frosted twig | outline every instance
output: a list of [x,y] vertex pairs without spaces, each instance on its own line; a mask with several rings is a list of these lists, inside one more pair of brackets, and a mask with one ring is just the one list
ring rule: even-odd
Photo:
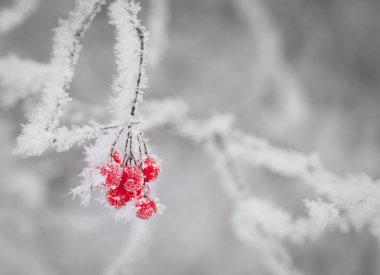
[[273,127],[274,130],[282,129],[290,124],[297,124],[305,120],[308,115],[307,103],[305,99],[305,94],[302,86],[294,71],[285,59],[283,52],[282,40],[273,19],[272,19],[265,2],[261,0],[231,0],[246,21],[252,32],[252,36],[255,42],[255,50],[254,71],[253,75],[255,90],[265,97],[268,90],[275,93],[278,103],[275,107],[270,109],[270,117],[277,116],[275,120],[280,122]]
[[301,241],[310,231],[304,225],[309,222],[302,219],[296,222],[293,221],[291,215],[269,203],[254,197],[244,177],[237,159],[227,144],[230,131],[231,117],[227,116],[216,116],[203,123],[190,118],[185,119],[175,126],[181,136],[190,139],[206,151],[213,160],[214,165],[220,181],[227,195],[229,195],[234,205],[234,211],[232,217],[232,224],[236,234],[241,240],[255,249],[259,250],[262,257],[260,261],[265,263],[265,267],[269,269],[273,274],[300,274],[294,268],[287,251],[281,242],[284,238],[296,241]]
[[[74,71],[74,67],[76,63],[80,49],[79,41],[85,31],[100,8],[104,4],[104,0],[88,0],[77,3],[76,7],[67,20],[61,22],[61,26],[57,29],[54,41],[54,49],[50,69],[50,75],[44,84],[41,101],[36,109],[29,114],[29,123],[23,126],[22,134],[18,137],[15,152],[25,157],[42,154],[50,145],[58,151],[68,150],[72,145],[94,138],[107,127],[92,122],[92,125],[74,126],[70,129],[64,126],[60,126],[60,119],[63,115],[63,108],[71,99],[66,91],[69,87]],[[116,29],[116,40],[115,51],[117,67],[117,73],[112,86],[115,95],[110,104],[111,110],[114,116],[111,124],[120,125],[137,122],[136,113],[138,104],[142,99],[142,90],[147,87],[147,79],[145,73],[145,46],[148,35],[138,19],[137,14],[141,7],[133,1],[116,1],[109,6],[110,22]]]
[[[364,225],[370,222],[370,217],[374,217],[378,205],[379,191],[378,182],[371,179],[365,175],[351,176],[344,178],[337,176],[325,169],[315,155],[308,156],[296,152],[274,147],[265,141],[255,137],[247,135],[235,130],[232,130],[227,144],[239,159],[250,162],[256,166],[260,166],[287,177],[296,177],[300,178],[309,184],[316,190],[318,194],[327,196],[340,212],[344,214],[351,224],[354,223],[356,228],[360,228]],[[146,123],[142,125],[145,128],[152,128],[167,125],[175,125],[183,123],[186,118],[187,105],[179,101],[171,101],[169,100],[164,103],[160,101],[149,103],[145,106],[146,112],[149,116],[145,118]],[[63,149],[71,146],[77,142],[81,142],[85,139],[90,139],[96,137],[104,126],[98,125],[98,127],[89,126],[77,127],[70,131],[64,128],[59,131],[65,139],[56,142],[58,148]],[[176,115],[177,110],[185,110],[182,114]],[[204,121],[197,122],[197,127],[201,127]],[[354,213],[361,211],[361,219]],[[162,104],[167,104],[164,108]]]
[[145,73],[145,46],[148,35],[138,19],[137,15],[140,10],[140,6],[133,1],[116,0],[109,8],[110,23],[116,27],[116,43],[114,49],[116,58],[117,70],[117,74],[112,85],[112,89],[115,95],[111,102],[111,109],[114,115],[114,123],[124,123],[135,116],[135,112],[138,104],[142,99],[143,91],[147,86],[147,79]]
[[[63,108],[71,99],[66,91],[70,84],[80,49],[79,41],[85,31],[100,8],[104,4],[105,0],[87,0],[78,2],[75,9],[66,21],[62,21],[60,26],[56,31],[56,35],[54,39],[54,49],[50,67],[52,71],[43,88],[41,101],[37,108],[29,114],[29,123],[23,126],[22,134],[18,137],[15,152],[24,156],[41,155],[50,145],[58,151],[68,150],[74,144],[96,136],[103,127],[97,124],[80,126],[74,126],[70,129],[64,126],[59,127],[60,119],[63,115]],[[142,91],[147,85],[144,66],[145,42],[147,35],[145,28],[141,26],[137,16],[140,6],[133,1],[116,1],[110,5],[110,21],[116,28],[116,41],[115,50],[118,73],[112,86],[115,96],[111,101],[111,109],[114,115],[112,124],[121,125],[127,122],[133,123],[132,119],[136,114],[137,105],[142,100]]]
[[148,248],[151,238],[151,233],[146,222],[142,221],[143,222],[138,222],[132,225],[132,232],[128,235],[128,239],[125,245],[122,250],[109,265],[105,270],[103,274],[106,275],[123,275],[134,274],[134,270],[137,262],[141,260]]
[[150,5],[148,25],[149,30],[150,34],[149,45],[149,65],[152,67],[156,67],[160,62],[165,52],[168,45],[168,33],[170,17],[170,9],[168,0],[150,0]]
[[40,1],[41,0],[13,0],[14,2],[11,7],[5,8],[0,10],[0,35],[1,33],[5,34],[13,29],[25,21],[36,9]]
[[[326,218],[326,225],[334,222],[338,222],[342,229],[348,227],[341,223],[346,223],[360,230],[365,225],[375,226],[379,219],[380,189],[379,181],[376,181],[365,175],[353,175],[345,177],[341,177],[326,169],[315,154],[310,156],[297,152],[288,150],[273,146],[266,141],[253,136],[248,135],[234,129],[231,125],[232,118],[215,117],[204,121],[187,118],[175,125],[181,134],[194,140],[201,144],[204,143],[208,144],[215,137],[215,133],[222,133],[224,137],[224,145],[227,151],[231,153],[233,157],[241,162],[246,162],[252,165],[265,168],[275,173],[286,177],[295,178],[299,178],[312,187],[318,195],[326,196],[330,201],[333,208],[329,208],[332,212],[321,209],[321,213],[326,213],[320,217]],[[318,206],[323,207],[323,204],[313,204],[314,213]],[[310,200],[307,206],[311,206]]]
[[40,103],[28,117],[29,123],[23,126],[22,133],[18,138],[15,153],[20,154],[24,156],[39,155],[47,149],[50,144],[54,142],[53,132],[59,127],[59,120],[63,113],[63,107],[71,100],[66,90],[69,88],[74,72],[74,68],[77,62],[78,56],[81,49],[80,40],[86,30],[106,0],[78,0],[74,11],[70,13],[68,19],[60,21],[60,26],[56,29],[53,44],[53,51],[51,61],[51,75],[44,84]]
[[272,146],[267,141],[235,131],[231,136],[231,140],[228,145],[242,161],[246,161],[254,165],[266,168],[277,174],[288,177],[301,179],[315,190],[317,194],[325,196],[343,212],[348,223],[359,229],[367,224],[371,224],[374,217],[378,216],[378,212],[380,201],[380,181],[371,179],[368,175],[350,175],[345,177],[341,177],[333,173],[325,168],[316,154],[309,156],[301,153]]
[[[282,176],[301,179],[310,185],[318,195],[328,198],[328,202],[321,199],[314,201],[309,200],[305,202],[312,220],[322,229],[327,226],[339,222],[342,229],[351,226],[359,229],[368,224],[375,235],[380,236],[379,203],[380,199],[379,182],[365,175],[341,177],[327,170],[315,155],[310,156],[297,152],[276,147],[257,137],[240,132],[232,127],[232,119],[217,115],[207,120],[194,119],[186,114],[187,105],[183,104],[183,113],[178,114],[180,108],[171,101],[166,109],[159,103],[150,105],[150,111],[146,113],[147,122],[146,128],[169,125],[181,135],[198,143],[215,158],[216,168],[222,176],[222,183],[234,202],[236,210],[232,219],[237,235],[246,242],[263,250],[268,264],[276,274],[295,274],[289,258],[280,240],[287,239],[293,242],[300,242],[311,237],[311,222],[303,218],[295,219],[287,212],[270,203],[253,196],[244,178],[239,163],[245,162],[258,167],[262,167]],[[109,156],[109,147],[114,141],[117,128],[137,122],[137,107],[142,97],[142,90],[147,86],[147,82],[144,69],[145,61],[144,57],[147,34],[136,17],[140,7],[133,1],[116,0],[110,7],[110,21],[116,28],[116,43],[115,47],[117,70],[113,85],[114,97],[110,104],[114,115],[112,123],[107,126],[95,124],[71,128],[59,127],[64,107],[70,99],[66,91],[69,87],[80,50],[80,39],[94,17],[105,1],[83,0],[77,2],[76,9],[56,31],[51,67],[51,75],[46,81],[43,87],[41,103],[29,117],[29,124],[25,125],[22,134],[18,140],[17,152],[26,156],[40,154],[51,144],[58,151],[66,150],[76,143],[82,142],[86,139],[98,138],[96,145],[90,148],[87,160],[92,168],[97,167]],[[82,196],[82,204],[88,204],[90,197],[89,190],[93,187],[92,180],[97,183],[96,175],[84,170],[84,184],[77,187],[73,193]],[[294,82],[291,76],[284,74],[286,67],[282,67],[279,72],[265,71],[264,75],[269,74],[292,91]],[[139,248],[133,239],[131,244],[126,246],[124,256],[115,264],[120,267],[132,252]],[[132,148],[132,139],[127,139],[127,147]],[[261,214],[270,211],[270,217]],[[102,136],[98,133],[107,132]],[[137,231],[137,238],[141,232]]]
[[[207,120],[193,119],[187,113],[188,108],[187,104],[178,100],[151,101],[146,103],[142,109],[144,116],[142,127],[146,130],[151,130],[158,127],[170,126],[180,133],[181,135],[213,150],[216,156],[220,154],[214,148],[222,147],[229,152],[236,161],[248,163],[255,166],[264,168],[283,176],[302,180],[313,188],[318,195],[326,196],[330,202],[349,223],[359,229],[368,224],[373,226],[378,218],[377,211],[380,198],[379,183],[364,175],[352,175],[344,178],[336,175],[325,168],[315,154],[309,156],[298,152],[275,147],[264,140],[251,135],[245,134],[233,128],[231,117],[217,116]],[[301,231],[294,236],[290,233],[284,237],[292,239],[297,242],[305,239],[314,237],[312,233],[302,232],[302,227],[309,227],[301,219],[291,222],[291,215],[283,220],[289,220],[289,224],[295,223],[301,226],[288,231],[290,232]],[[231,185],[226,186],[235,197],[240,198],[247,194],[246,185],[235,186],[237,183],[231,180]],[[333,223],[335,215],[324,212],[329,224]],[[184,112],[177,115],[177,110],[184,110]],[[232,180],[238,178],[241,173],[237,176],[233,176]],[[336,219],[335,222],[342,222],[342,219]],[[227,180],[232,176],[226,175]],[[324,224],[321,220],[318,224]],[[220,158],[216,163],[220,163]],[[307,206],[312,205],[307,202]]]

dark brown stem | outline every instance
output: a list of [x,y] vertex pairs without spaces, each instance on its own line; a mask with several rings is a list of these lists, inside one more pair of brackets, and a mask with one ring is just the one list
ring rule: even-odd
[[132,148],[133,144],[133,136],[131,133],[130,144],[130,149],[129,151],[130,155],[129,159],[130,157],[130,163],[132,166],[132,159],[133,161],[136,166],[136,160],[133,153],[133,146]]
[[147,146],[144,138],[141,132],[140,131],[140,136],[143,143],[145,154],[147,157],[149,156]]
[[112,156],[114,152],[116,144],[120,136],[123,132],[125,130],[124,126],[119,132],[115,140],[112,145],[110,153],[110,158],[112,162]]
[[140,26],[136,25],[136,29],[137,33],[140,43],[140,58],[138,74],[136,86],[135,97],[132,104],[132,107],[130,115],[133,117],[135,116],[135,112],[138,99],[140,92],[140,88],[142,76],[142,68],[144,60],[144,51],[145,47],[144,40],[144,33]]
[[131,137],[131,132],[129,131],[130,127],[129,125],[128,130],[129,132],[128,133],[125,145],[124,153],[123,162],[122,160],[122,165],[125,165],[128,161],[128,150],[129,140]]

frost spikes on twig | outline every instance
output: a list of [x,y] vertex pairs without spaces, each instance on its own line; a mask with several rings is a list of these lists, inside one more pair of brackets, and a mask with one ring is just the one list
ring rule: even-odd
[[109,8],[110,23],[116,27],[116,43],[114,48],[117,67],[117,72],[112,87],[114,97],[111,101],[111,110],[114,115],[114,123],[126,123],[129,119],[131,123],[135,118],[138,105],[142,99],[143,91],[147,86],[147,78],[145,72],[145,46],[148,38],[148,34],[137,17],[138,13],[141,9],[139,5],[133,1],[116,0]]
[[46,150],[51,143],[54,143],[54,132],[59,125],[59,120],[63,114],[63,108],[71,99],[66,91],[70,86],[74,72],[74,68],[77,62],[80,50],[81,50],[80,41],[84,33],[91,23],[95,16],[100,10],[106,0],[78,0],[75,9],[70,14],[68,19],[59,21],[60,26],[55,31],[51,64],[52,70],[51,75],[44,84],[40,102],[36,108],[28,115],[28,123],[23,125],[22,134],[18,137],[15,152],[24,156],[39,155]]

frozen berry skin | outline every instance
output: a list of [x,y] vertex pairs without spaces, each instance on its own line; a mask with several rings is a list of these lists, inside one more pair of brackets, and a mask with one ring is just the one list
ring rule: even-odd
[[100,169],[100,174],[104,176],[105,178],[105,182],[107,189],[116,189],[120,184],[122,177],[123,171],[122,167],[118,164],[107,164]]
[[133,198],[135,195],[134,193],[126,190],[123,185],[120,184],[119,187],[113,190],[108,190],[107,193],[111,196],[115,197],[117,196],[121,197],[125,197],[129,200]]
[[150,182],[156,180],[158,176],[160,171],[160,167],[159,163],[156,159],[152,157],[149,157],[145,159],[143,165],[143,172],[145,180],[145,182]]
[[144,186],[139,190],[135,192],[135,197],[138,198],[142,197],[144,195],[149,195],[150,193],[150,187],[147,185]]
[[126,190],[132,192],[137,192],[137,191],[142,189],[144,184],[143,181],[143,174],[141,169],[137,166],[126,166],[124,169],[122,179],[121,181]]
[[113,161],[119,164],[121,163],[120,155],[118,151],[115,150],[112,155],[112,157]]
[[123,185],[119,185],[119,187],[113,190],[111,189],[107,191],[106,196],[106,200],[109,205],[114,207],[114,208],[118,209],[126,205],[126,203],[130,201],[133,197],[134,195],[135,194],[126,190],[125,189]]
[[157,213],[157,207],[155,201],[148,197],[141,197],[137,199],[136,200],[135,205],[136,213],[136,217],[146,220],[151,218],[151,217]]
[[119,209],[126,205],[127,202],[129,202],[122,197],[114,197],[107,194],[106,196],[106,200],[108,204],[116,209]]

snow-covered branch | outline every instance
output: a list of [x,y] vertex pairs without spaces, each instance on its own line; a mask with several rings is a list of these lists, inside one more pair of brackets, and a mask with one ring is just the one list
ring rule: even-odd
[[315,153],[309,156],[298,152],[276,147],[264,140],[256,137],[252,135],[248,135],[236,130],[232,127],[231,118],[216,117],[206,121],[198,120],[186,119],[180,122],[178,126],[181,133],[185,133],[189,137],[199,142],[206,143],[215,138],[215,133],[223,133],[225,147],[236,160],[267,169],[281,176],[302,180],[315,190],[317,195],[328,198],[330,211],[326,211],[326,204],[318,203],[313,203],[308,200],[306,204],[312,213],[316,213],[320,208],[320,213],[325,213],[325,215],[320,215],[319,218],[324,217],[325,221],[319,221],[318,224],[330,224],[335,220],[333,219],[338,217],[337,212],[342,219],[334,219],[339,222],[342,229],[351,226],[358,230],[362,228],[366,225],[374,226],[380,217],[378,213],[380,201],[380,185],[378,180],[374,180],[366,175],[350,175],[342,178],[325,168]]
[[157,66],[160,62],[164,54],[169,42],[168,35],[169,24],[170,18],[170,9],[168,0],[150,0],[150,5],[148,26],[150,34],[149,43],[149,66],[153,67]]
[[145,222],[140,221],[133,225],[125,245],[122,250],[109,265],[105,270],[103,274],[106,275],[125,275],[134,274],[134,272],[136,265],[146,253],[147,248],[148,249],[151,238],[150,225]]
[[[205,150],[213,160],[222,185],[233,202],[234,210],[231,219],[236,235],[246,243],[260,250],[267,265],[273,274],[297,274],[282,241],[301,243],[319,236],[324,228],[335,224],[339,230],[348,230],[352,227],[359,230],[368,225],[373,234],[380,239],[380,182],[365,175],[352,175],[344,177],[337,175],[326,168],[316,154],[308,155],[292,150],[277,147],[262,139],[242,132],[234,128],[232,116],[214,116],[209,119],[195,119],[189,115],[187,104],[177,100],[170,100],[150,102],[141,108],[143,115],[139,118],[137,108],[147,84],[145,72],[147,33],[136,16],[141,7],[133,1],[116,0],[109,7],[110,22],[116,29],[116,39],[115,50],[117,70],[112,87],[113,97],[109,105],[113,116],[110,125],[102,125],[95,122],[69,128],[61,125],[65,107],[71,99],[67,91],[70,85],[81,48],[80,39],[106,0],[78,0],[75,8],[67,20],[61,21],[55,33],[51,63],[47,66],[28,61],[22,61],[13,55],[0,61],[5,65],[0,67],[1,86],[16,93],[6,93],[1,104],[12,104],[29,93],[37,93],[42,86],[41,102],[29,116],[29,120],[18,139],[16,153],[28,156],[41,154],[50,146],[59,151],[67,150],[75,144],[80,144],[87,140],[96,139],[93,145],[86,149],[86,160],[89,166],[83,170],[83,184],[72,190],[73,194],[80,196],[84,205],[90,204],[91,191],[104,185],[104,177],[98,167],[107,167],[115,149],[125,153],[121,167],[133,159],[136,167],[143,162],[141,143],[147,156],[150,149],[146,144],[140,129],[150,130],[157,127],[168,126],[181,136],[194,141],[196,145]],[[298,179],[308,184],[320,198],[304,200],[310,218],[298,217],[268,201],[259,198],[253,194],[245,177],[242,163],[264,168],[276,174],[293,179]],[[274,80],[284,91],[284,98],[289,99],[286,110],[291,119],[302,117],[303,100],[299,82],[289,70],[278,49],[279,43],[273,33],[268,32],[258,50],[270,53],[261,61],[262,77]],[[145,238],[144,228],[137,228],[121,256],[105,273],[117,274],[136,252]],[[272,27],[259,0],[251,7],[249,1],[239,0],[239,8],[242,13],[247,8],[258,8],[255,24],[260,20],[272,32]],[[135,206],[131,206],[115,210],[116,219],[130,218]],[[165,23],[154,32],[162,34],[167,17],[167,10],[162,9],[159,21]],[[14,75],[4,69],[11,67],[19,71],[23,80],[18,82]],[[37,73],[38,79],[27,74],[30,69]],[[103,195],[101,202],[107,202]],[[167,8],[165,0],[162,7]],[[139,189],[140,193],[147,189]]]
[[[358,229],[368,224],[373,225],[374,235],[379,231],[374,227],[379,218],[377,212],[380,195],[378,182],[365,175],[353,175],[346,177],[340,177],[329,171],[322,165],[316,154],[308,155],[274,146],[262,139],[240,132],[232,127],[232,118],[216,117],[209,120],[195,120],[188,116],[188,105],[180,100],[158,100],[145,103],[142,107],[142,128],[148,130],[159,127],[168,126],[173,127],[186,137],[196,141],[200,144],[217,144],[222,136],[223,143],[238,162],[246,162],[258,167],[262,167],[283,176],[301,180],[308,184],[315,190],[317,195],[324,196],[329,199],[329,202],[317,203],[309,199],[306,204],[313,221],[321,229],[337,221],[341,229],[351,225]],[[64,144],[71,146],[86,139],[97,137],[102,131],[103,126],[80,127],[61,135],[71,138],[65,139]],[[297,241],[315,237],[316,232],[308,234],[307,229],[311,225],[305,225],[302,220],[296,220],[288,224],[297,224],[286,236]],[[291,215],[287,213],[282,220],[292,220]],[[239,192],[235,190],[231,194],[236,193],[238,198],[240,198]],[[226,188],[236,188],[234,183]],[[243,194],[248,194],[243,184]],[[328,203],[330,211],[325,211]],[[343,215],[344,220],[335,214]],[[215,130],[216,125],[222,129]],[[289,225],[282,227],[289,228]]]
[[[301,153],[272,146],[267,141],[238,132],[233,132],[229,143],[230,149],[242,160],[257,166],[266,168],[277,174],[287,177],[300,179],[306,183],[315,190],[318,195],[327,197],[335,206],[342,215],[347,223],[357,229],[361,229],[365,225],[371,225],[374,220],[379,218],[378,212],[380,200],[380,184],[378,180],[374,180],[366,175],[350,175],[343,177],[337,175],[325,168],[316,154],[313,154],[309,156]],[[326,218],[330,218],[330,214]]]
[[[235,204],[235,210],[232,216],[232,223],[238,237],[248,244],[265,251],[266,259],[271,265],[275,274],[297,274],[292,265],[282,241],[287,240],[296,244],[302,243],[308,240],[314,240],[322,234],[325,227],[336,224],[340,230],[348,230],[351,225],[360,230],[364,225],[369,225],[374,235],[379,237],[379,228],[378,201],[380,201],[379,186],[377,182],[365,176],[351,176],[344,178],[338,176],[323,167],[321,163],[315,155],[307,155],[273,146],[266,141],[250,135],[245,134],[233,128],[233,118],[229,116],[215,116],[208,119],[194,119],[186,112],[172,121],[180,101],[174,101],[167,100],[163,102],[158,101],[149,103],[144,116],[147,123],[143,129],[154,128],[160,126],[168,126],[182,136],[191,140],[205,150],[213,160],[222,185]],[[243,162],[256,166],[264,168],[283,176],[303,180],[313,188],[318,195],[322,195],[329,199],[329,202],[319,199],[315,201],[304,200],[311,218],[301,217],[295,218],[291,213],[282,209],[270,202],[259,198],[253,195],[240,167]],[[186,104],[182,102],[180,106],[187,110]]]
[[0,59],[0,91],[1,106],[6,107],[12,106],[19,101],[28,97],[39,93],[42,86],[48,79],[50,75],[50,66],[30,60],[21,58],[15,55],[9,55]]
[[38,155],[42,154],[50,145],[55,142],[54,131],[59,127],[59,120],[63,114],[63,107],[70,101],[70,97],[67,91],[70,85],[81,48],[80,40],[86,30],[101,7],[105,2],[105,0],[83,0],[77,2],[74,11],[70,13],[68,19],[60,21],[60,25],[55,31],[55,35],[53,41],[53,51],[51,61],[51,74],[44,84],[40,102],[36,108],[32,111],[28,117],[28,123],[23,126],[22,133],[18,138],[15,153],[25,156]]
[[[326,197],[330,202],[306,200],[305,203],[313,220],[311,224],[301,218],[294,220],[291,215],[278,208],[276,212],[285,225],[277,228],[289,228],[283,231],[289,233],[274,233],[279,237],[298,242],[315,237],[318,232],[309,229],[313,227],[321,230],[326,226],[335,222],[339,223],[341,229],[344,228],[342,222],[360,229],[365,225],[375,226],[379,218],[377,214],[378,205],[380,200],[379,183],[365,175],[353,175],[345,177],[341,177],[333,173],[323,166],[316,154],[308,155],[274,146],[262,139],[241,132],[233,127],[233,118],[229,116],[216,116],[209,119],[193,119],[188,112],[189,106],[181,100],[158,100],[156,101],[146,102],[142,109],[142,129],[151,130],[155,128],[168,126],[184,137],[192,140],[206,149],[215,159],[216,167],[226,165],[226,152],[228,152],[228,159],[234,159],[233,164],[234,169],[222,177],[225,188],[231,196],[239,200],[243,198],[252,199],[252,195],[241,171],[239,163],[248,163],[257,167],[262,167],[282,176],[302,180],[315,190],[317,195]],[[265,205],[261,203],[263,209],[274,208],[273,204]],[[319,213],[318,222],[316,217]],[[181,109],[184,112],[178,113]],[[219,172],[223,170],[219,168]]]
[[229,195],[234,205],[234,209],[232,217],[232,222],[233,228],[238,238],[251,247],[260,251],[260,260],[269,271],[272,274],[294,275],[298,273],[293,266],[290,256],[281,241],[286,238],[294,238],[293,235],[298,231],[302,230],[301,234],[308,233],[300,227],[301,223],[293,223],[291,215],[264,200],[259,199],[253,196],[249,186],[240,168],[239,160],[235,157],[234,152],[229,151],[226,137],[230,134],[230,125],[232,121],[230,116],[216,116],[202,123],[197,120],[188,118],[175,126],[180,135],[191,140],[205,150],[212,159],[220,181],[227,195]]
[[[261,0],[232,0],[233,4],[245,20],[250,31],[255,44],[253,54],[255,59],[252,63],[254,67],[252,76],[254,88],[259,94],[259,96],[266,97],[268,92],[273,92],[276,98],[276,100],[274,108],[270,108],[267,114],[271,119],[271,123],[275,131],[288,129],[288,125],[296,125],[303,122],[308,117],[309,113],[306,99],[306,95],[301,83],[294,70],[285,58],[283,52],[284,48],[278,28],[275,24],[274,19],[268,10],[267,3]],[[273,121],[278,121],[281,123],[273,123]]]
[[[3,107],[9,107],[13,106],[18,102],[32,95],[38,95],[41,91],[42,87],[49,77],[52,68],[47,64],[42,63],[28,59],[21,58],[14,54],[0,58],[0,87],[1,89],[0,102]],[[149,17],[150,36],[145,31],[145,41],[149,36],[149,65],[154,67],[160,62],[167,46],[168,40],[167,33],[169,17],[169,4],[167,0],[152,0],[150,4]],[[131,62],[128,66],[129,70],[132,71]],[[122,33],[127,29],[120,30],[118,31]],[[71,104],[78,104],[76,101]],[[72,107],[69,104],[68,108]],[[97,111],[102,108],[97,108]],[[133,41],[131,45],[136,42]],[[122,44],[127,45],[127,43]],[[131,75],[135,73],[134,71]]]
[[145,48],[147,37],[146,29],[141,25],[137,15],[140,10],[140,6],[133,1],[116,0],[110,7],[109,11],[110,19],[110,23],[116,27],[116,44],[114,48],[115,52],[117,68],[117,74],[112,85],[112,89],[115,95],[111,102],[111,109],[114,115],[114,123],[125,123],[130,117],[134,117],[138,104],[142,99],[143,89],[147,87],[147,79],[145,73]]
[[[64,126],[60,126],[60,120],[64,114],[63,109],[71,99],[67,91],[70,85],[80,50],[80,39],[105,1],[95,0],[78,1],[75,9],[66,20],[61,22],[55,33],[53,53],[50,68],[50,73],[43,87],[41,101],[36,109],[29,114],[29,123],[23,126],[22,134],[18,137],[15,152],[24,156],[41,155],[50,145],[58,151],[68,150],[73,144],[96,136],[103,127],[97,124],[81,126],[74,126],[70,129]],[[145,73],[145,46],[148,35],[136,16],[141,7],[133,1],[115,1],[109,7],[110,23],[116,27],[116,40],[115,51],[117,67],[117,72],[112,87],[115,96],[111,99],[110,109],[113,114],[113,125],[124,125],[136,116],[137,107],[142,98],[143,90],[147,85],[147,79]]]

